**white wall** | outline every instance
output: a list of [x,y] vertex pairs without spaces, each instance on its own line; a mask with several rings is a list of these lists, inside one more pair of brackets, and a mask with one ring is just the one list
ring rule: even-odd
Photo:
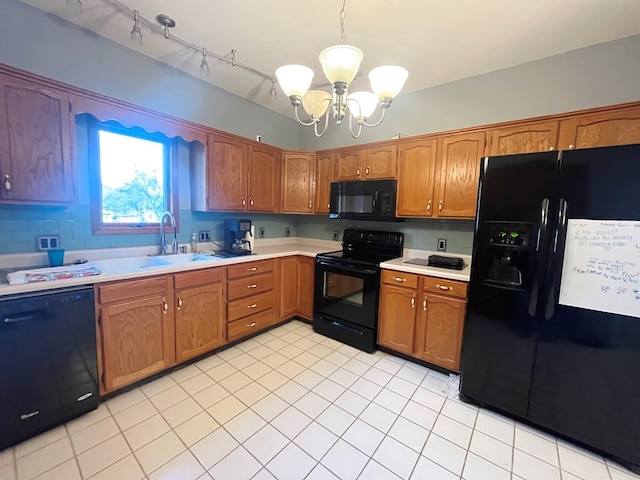
[[259,133],[265,143],[286,148],[298,148],[299,129],[295,121],[152,59],[59,18],[16,0],[0,0],[0,62],[50,78],[181,118],[253,139]]
[[[355,140],[349,135],[347,125],[330,125],[326,135],[317,140],[311,128],[301,128],[300,148],[316,150],[389,139],[398,132],[414,135],[578,110],[640,100],[640,35],[569,52],[537,61],[411,93],[401,93],[394,101],[381,125],[364,131],[360,138]],[[432,68],[437,69],[438,65],[433,63]]]

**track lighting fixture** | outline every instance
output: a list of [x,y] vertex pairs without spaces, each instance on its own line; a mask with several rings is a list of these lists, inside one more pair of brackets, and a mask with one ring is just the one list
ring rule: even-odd
[[156,21],[163,27],[164,31],[164,37],[169,40],[170,36],[169,29],[174,28],[176,24],[175,20],[169,16],[165,14],[158,14],[156,17]]
[[140,26],[139,11],[134,9],[134,24],[130,36],[131,42],[137,43],[140,47],[143,43],[143,38]]
[[272,85],[271,86],[270,93],[269,91],[270,98],[275,99],[277,96],[276,84],[276,80],[275,78],[271,78]]
[[207,60],[207,51],[205,47],[203,47],[202,50],[202,55],[203,55],[201,64],[200,65],[200,73],[204,75],[209,76],[210,72],[209,66]]

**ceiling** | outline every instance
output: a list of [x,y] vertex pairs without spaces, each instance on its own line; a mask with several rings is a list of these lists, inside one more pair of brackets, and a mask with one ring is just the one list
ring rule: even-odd
[[[366,73],[377,65],[400,64],[410,72],[403,92],[414,91],[540,59],[572,50],[640,33],[640,0],[630,0],[347,0],[345,14],[346,42],[362,49],[364,53],[360,76],[353,83],[353,89],[369,89]],[[307,65],[315,71],[314,80],[320,84],[326,83],[317,57],[321,50],[340,41],[340,0],[180,0],[119,0],[128,7],[139,10],[141,16],[152,21],[158,13],[166,13],[178,23],[171,33],[193,44],[206,47],[210,51],[226,56],[235,48],[237,60],[271,76],[280,65],[295,63]],[[271,82],[258,75],[209,57],[210,76],[200,74],[201,53],[164,38],[161,34],[143,26],[144,45],[140,46],[129,42],[133,20],[102,0],[82,0],[82,10],[67,10],[64,0],[22,0],[29,4],[93,31],[120,44],[287,116],[293,116],[288,99],[278,87],[276,99],[270,97]]]

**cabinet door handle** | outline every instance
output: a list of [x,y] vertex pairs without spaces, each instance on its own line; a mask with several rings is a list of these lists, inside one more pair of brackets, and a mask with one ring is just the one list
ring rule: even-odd
[[453,287],[444,285],[437,284],[436,287],[442,290],[446,290],[449,291],[453,290]]
[[252,289],[257,288],[257,284],[252,284],[247,286],[248,289]]
[[247,324],[247,327],[254,327],[256,326],[256,322],[251,322],[253,323]]
[[247,271],[252,272],[256,271],[257,269],[257,267],[251,267],[253,268],[248,268]]
[[415,308],[415,294],[413,294],[411,301],[412,308]]
[[439,202],[439,206],[438,208],[441,213],[443,206],[443,202],[441,199]]
[[11,189],[11,185],[10,176],[9,174],[5,174],[4,179],[4,187],[7,192],[9,192]]
[[327,206],[328,209],[330,209],[330,203],[328,203]]
[[178,296],[178,310],[180,310],[182,306],[183,302],[181,297],[180,296],[179,294]]
[[165,315],[168,311],[168,305],[166,297],[163,297],[163,312]]
[[253,303],[255,304],[250,305],[246,308],[251,309],[258,307],[257,306],[257,304]]
[[249,203],[251,207],[252,205],[253,207],[254,203],[251,196],[249,198]]
[[427,212],[431,212],[432,205],[432,201],[430,199],[427,204]]
[[569,150],[573,150],[574,149],[574,145],[572,144],[570,144],[568,148]]
[[552,145],[549,149],[549,151],[553,151],[554,149],[554,148]]
[[426,295],[423,299],[423,310],[425,311],[427,310],[426,305],[427,307],[427,302]]
[[312,202],[310,199],[308,203],[308,208],[311,209],[312,209]]
[[242,206],[245,206],[246,204],[245,198],[244,196],[240,197],[242,198]]
[[369,174],[369,166],[367,166],[365,170],[365,175],[368,176]]
[[397,277],[393,277],[393,280],[399,282],[406,282],[406,279],[405,278]]
[[359,166],[357,169],[357,176],[360,176],[361,172],[361,168]]

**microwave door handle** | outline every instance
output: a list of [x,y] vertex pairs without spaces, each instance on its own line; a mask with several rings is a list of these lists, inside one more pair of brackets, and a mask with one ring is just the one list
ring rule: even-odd
[[378,202],[379,191],[377,190],[376,190],[373,197],[372,204],[373,209],[375,212],[375,208]]

